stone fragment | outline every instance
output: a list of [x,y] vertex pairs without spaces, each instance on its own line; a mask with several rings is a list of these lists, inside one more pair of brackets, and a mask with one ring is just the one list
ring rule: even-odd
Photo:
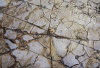
[[88,47],[84,47],[85,50],[87,55],[88,55],[88,57],[92,55],[94,52],[94,50],[93,49]]
[[0,0],[0,7],[4,7],[7,6],[10,1],[11,0]]
[[34,65],[34,68],[50,68],[51,67],[49,61],[47,60],[48,59],[42,56],[37,56],[39,57],[35,60],[37,60]]
[[36,8],[32,14],[31,12],[31,16],[30,14],[28,21],[32,23],[33,23],[39,20],[43,15],[42,9],[41,11],[39,8]]
[[24,65],[27,66],[29,64],[31,64],[35,62],[36,58],[38,55],[34,53],[29,51],[22,50],[16,49],[18,50],[13,51],[13,55],[15,56],[17,61],[19,61],[19,62],[23,67]]
[[25,28],[24,26],[24,31],[28,31],[26,32],[30,33],[33,27],[31,24],[26,23]]
[[99,40],[100,36],[99,38],[99,33],[95,30],[89,30],[88,33],[88,39],[91,40]]
[[74,51],[78,46],[79,45],[75,42],[73,42],[71,41],[70,45],[68,47],[68,52],[66,53],[70,53]]
[[85,53],[84,49],[82,45],[78,45],[77,48],[74,49],[73,52],[75,55],[79,55],[79,56],[84,54]]
[[13,65],[14,63],[14,59],[8,54],[4,55],[2,57],[2,68],[7,68]]
[[94,41],[94,49],[99,50],[100,50],[100,41]]
[[4,13],[0,13],[0,20],[2,20],[3,14]]
[[18,46],[10,41],[11,40],[5,40],[5,41],[8,45],[10,48],[11,49],[16,49]]
[[17,37],[17,33],[13,31],[9,30],[6,30],[5,36],[9,38],[10,39],[15,39]]
[[74,58],[76,57],[74,55],[70,53],[71,54],[69,54],[63,58],[63,60],[64,64],[71,67],[72,66],[76,64],[79,64],[78,60]]
[[61,60],[61,59],[57,54],[57,53],[56,49],[52,43],[51,42],[51,47],[52,51],[51,49],[51,55],[53,60]]
[[18,29],[20,25],[22,22],[18,20],[15,19],[11,25],[9,27],[13,28],[14,29]]
[[61,39],[53,38],[54,46],[56,49],[58,55],[63,57],[66,53],[67,49],[68,44],[69,46],[70,40],[65,39]]
[[33,39],[33,37],[29,35],[23,35],[23,40],[28,41]]
[[41,54],[43,50],[43,46],[38,42],[33,41],[28,44],[29,48],[29,50],[34,52],[38,54]]
[[63,23],[59,24],[55,33],[58,35],[67,37],[71,37],[71,31],[67,29],[67,26],[65,26],[69,24],[65,23],[67,24],[61,24]]

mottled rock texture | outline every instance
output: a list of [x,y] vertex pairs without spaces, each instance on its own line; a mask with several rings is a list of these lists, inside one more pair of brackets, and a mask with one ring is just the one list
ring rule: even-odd
[[0,68],[100,68],[100,0],[0,0]]

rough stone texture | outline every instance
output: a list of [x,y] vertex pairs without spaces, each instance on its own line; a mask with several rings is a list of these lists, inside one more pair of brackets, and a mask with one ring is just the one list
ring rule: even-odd
[[100,68],[100,0],[0,0],[0,68]]

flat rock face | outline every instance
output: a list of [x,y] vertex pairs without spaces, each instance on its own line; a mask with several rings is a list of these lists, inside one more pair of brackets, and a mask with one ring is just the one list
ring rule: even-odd
[[100,50],[100,41],[95,41],[94,43],[94,47],[96,50]]
[[0,68],[100,68],[100,0],[0,0]]
[[0,0],[0,7],[6,7],[11,0]]
[[76,57],[72,54],[68,54],[68,56],[65,56],[63,59],[64,64],[70,66],[72,66],[76,64],[79,64],[78,60],[74,58]]

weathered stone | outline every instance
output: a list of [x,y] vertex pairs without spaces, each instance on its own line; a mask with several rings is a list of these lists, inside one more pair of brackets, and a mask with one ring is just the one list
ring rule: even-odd
[[69,46],[70,41],[65,39],[58,39],[54,38],[53,41],[54,41],[54,45],[56,49],[58,55],[62,57],[66,54],[67,48],[68,44]]
[[94,44],[94,49],[99,50],[100,50],[100,41],[95,41]]
[[33,39],[33,37],[29,35],[24,35],[23,38],[23,40],[28,41]]
[[38,56],[37,60],[34,65],[35,68],[50,68],[51,67],[50,64],[46,58],[42,56]]
[[99,0],[0,0],[0,68],[49,68],[95,68],[99,68],[100,66],[99,61],[100,53],[99,55],[100,45],[100,18],[100,7]]
[[88,35],[88,39],[91,40],[99,40],[99,35],[97,31],[93,30],[89,30]]
[[74,58],[76,57],[74,55],[70,53],[71,54],[69,54],[63,58],[63,60],[64,64],[70,67],[76,64],[79,64],[78,60]]
[[11,0],[0,0],[0,7],[4,7],[7,6],[10,1]]
[[7,55],[3,55],[2,58],[2,66],[3,68],[7,68],[13,65],[14,64],[14,60],[13,57],[11,57],[8,53]]
[[18,46],[10,41],[11,40],[5,40],[5,42],[9,45],[7,46],[11,49],[16,49]]
[[41,54],[43,50],[43,46],[38,42],[33,41],[28,44],[29,48],[29,50],[30,50],[38,54]]
[[5,36],[9,38],[10,39],[15,39],[17,37],[17,33],[13,31],[9,30],[7,30],[5,34]]

